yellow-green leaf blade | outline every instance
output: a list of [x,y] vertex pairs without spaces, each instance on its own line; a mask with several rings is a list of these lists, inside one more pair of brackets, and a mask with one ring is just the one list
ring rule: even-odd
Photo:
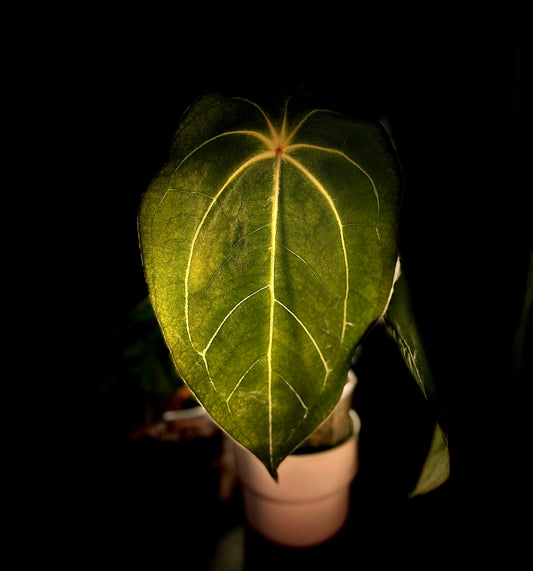
[[143,200],[139,224],[143,261],[152,303],[178,370],[203,405],[222,428],[257,455],[273,474],[284,458],[328,415],[340,397],[354,348],[370,325],[382,314],[390,293],[397,254],[396,230],[400,177],[395,155],[383,129],[368,123],[360,123],[323,110],[297,113],[293,119],[286,105],[279,121],[270,118],[257,104],[242,99],[207,96],[192,106],[178,130],[168,164],[154,180]]

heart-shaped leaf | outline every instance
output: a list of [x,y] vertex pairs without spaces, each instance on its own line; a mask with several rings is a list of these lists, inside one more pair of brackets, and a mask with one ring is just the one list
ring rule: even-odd
[[152,303],[178,370],[207,411],[224,430],[259,457],[275,477],[277,465],[327,416],[341,396],[354,348],[368,328],[383,312],[391,291],[397,254],[397,218],[400,188],[399,168],[394,150],[384,130],[378,124],[353,120],[324,109],[298,110],[292,101],[281,109],[278,122],[256,104],[244,99],[207,95],[191,106],[177,131],[168,164],[154,180],[143,199],[139,223],[143,262]]

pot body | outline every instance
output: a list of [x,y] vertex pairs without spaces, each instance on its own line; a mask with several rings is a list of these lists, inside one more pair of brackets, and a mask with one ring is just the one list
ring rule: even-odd
[[293,454],[286,458],[278,468],[278,482],[274,481],[262,463],[249,451],[238,444],[234,446],[235,460],[242,487],[245,512],[249,525],[270,541],[290,547],[306,547],[324,542],[334,536],[343,527],[348,515],[351,483],[358,471],[358,443],[360,419],[352,409],[350,415],[354,427],[351,436],[342,443],[327,450],[308,454]]

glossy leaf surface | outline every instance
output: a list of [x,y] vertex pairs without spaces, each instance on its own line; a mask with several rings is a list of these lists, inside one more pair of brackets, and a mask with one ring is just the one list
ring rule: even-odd
[[375,124],[355,121],[325,109],[299,109],[289,102],[273,117],[252,101],[208,95],[195,102],[178,128],[167,167],[154,179],[143,200],[139,226],[144,267],[152,303],[179,372],[216,422],[229,434],[257,455],[274,476],[279,463],[329,414],[341,395],[354,347],[371,324],[382,315],[391,290],[397,253],[396,239],[400,181],[398,162],[385,131]]

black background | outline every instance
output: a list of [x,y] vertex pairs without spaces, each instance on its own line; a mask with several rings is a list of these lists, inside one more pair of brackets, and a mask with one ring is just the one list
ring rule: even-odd
[[[146,295],[137,241],[136,217],[142,193],[165,159],[172,135],[186,107],[206,90],[217,90],[262,101],[304,90],[316,94],[331,106],[352,116],[387,117],[404,170],[404,199],[401,213],[400,246],[413,291],[415,310],[438,381],[445,388],[452,459],[452,477],[444,492],[429,501],[424,511],[407,516],[415,534],[439,521],[444,547],[431,535],[432,547],[452,553],[470,546],[470,556],[489,560],[496,550],[507,555],[525,542],[517,523],[528,516],[524,503],[529,491],[526,430],[530,407],[525,369],[513,378],[511,344],[522,304],[531,239],[529,205],[531,185],[526,175],[525,124],[531,107],[526,86],[527,64],[525,15],[511,9],[477,12],[451,11],[443,5],[411,12],[398,8],[362,12],[358,6],[330,4],[292,14],[286,6],[272,4],[232,11],[223,6],[188,8],[159,12],[141,7],[124,12],[88,13],[73,24],[57,49],[64,61],[62,98],[69,101],[64,139],[77,190],[69,189],[68,245],[74,244],[80,254],[71,275],[75,303],[84,318],[73,320],[78,350],[87,365],[86,393],[100,402],[101,371],[110,336],[132,306]],[[393,363],[373,387],[361,381],[360,393],[367,418],[383,419],[383,429],[376,428],[376,442],[395,425],[402,399],[388,377],[398,364]],[[379,370],[380,352],[372,343],[361,370]],[[97,408],[93,409],[94,431],[100,439],[107,428]],[[385,549],[394,532],[389,522],[383,543]],[[394,496],[394,492],[383,492],[384,502]],[[382,530],[376,519],[369,527]],[[379,485],[367,475],[375,492]],[[106,472],[113,479],[113,466]]]

